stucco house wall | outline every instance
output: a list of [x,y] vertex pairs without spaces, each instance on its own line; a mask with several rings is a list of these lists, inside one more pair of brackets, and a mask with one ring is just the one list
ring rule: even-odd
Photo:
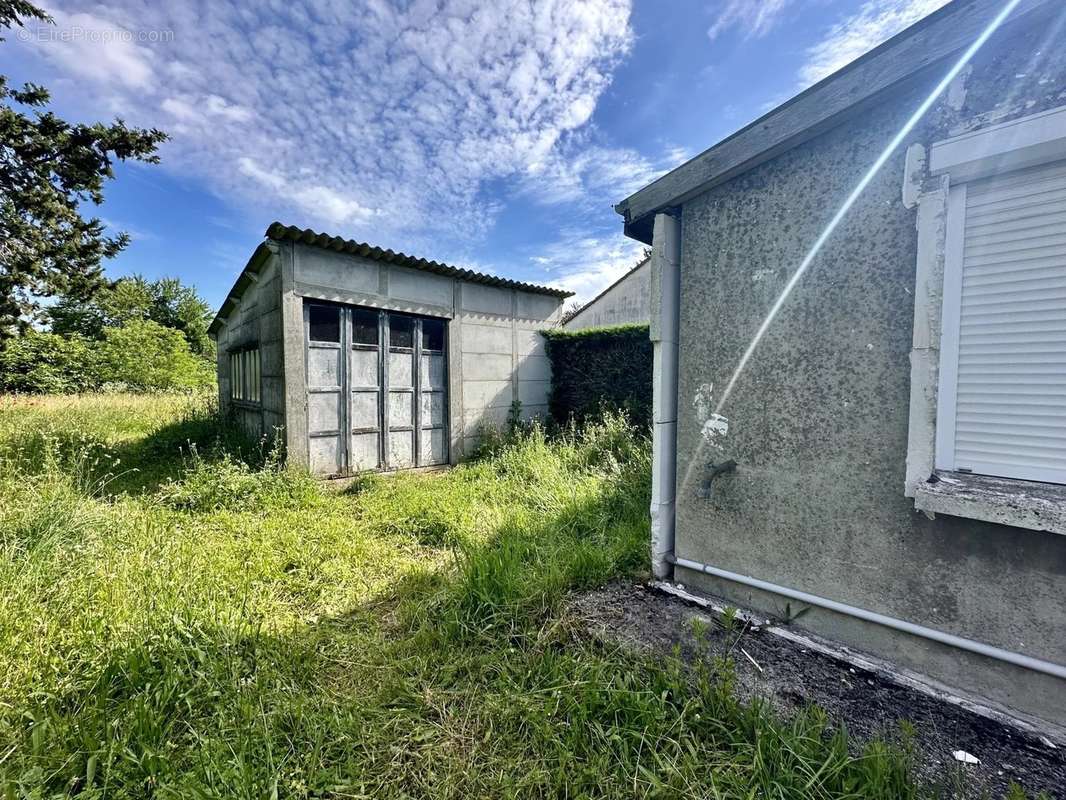
[[[470,273],[442,274],[387,261],[376,249],[361,246],[370,256],[341,250],[349,244],[317,234],[273,225],[266,240],[238,280],[239,302],[228,300],[211,327],[217,341],[220,402],[224,409],[232,410],[250,430],[262,433],[282,430],[290,463],[309,465],[305,301],[321,301],[446,320],[449,458],[453,463],[475,452],[482,427],[505,425],[513,405],[524,419],[546,414],[551,375],[540,330],[557,325],[568,293]],[[258,341],[262,350],[262,407],[230,400],[229,351]],[[438,264],[442,272],[461,271]]]
[[[1066,52],[1049,46],[1046,16],[1004,29],[939,100],[871,182],[796,287],[756,350],[721,413],[728,419],[706,436],[709,417],[749,344],[792,274],[839,207],[944,73],[930,72],[885,95],[873,108],[680,204],[680,281],[675,556],[863,608],[1059,664],[1066,664],[1066,535],[940,514],[925,516],[905,494],[918,240],[915,208],[904,205],[903,190],[908,183],[933,191],[939,182],[923,167],[906,176],[906,150],[970,131],[1066,105]],[[922,673],[959,693],[1045,721],[1066,725],[1066,681],[815,607],[794,624]],[[678,565],[673,580],[784,618],[804,604]],[[709,465],[728,458],[739,466],[707,483]]]
[[649,258],[644,260],[582,308],[570,319],[563,324],[564,329],[575,330],[624,324],[649,324],[651,310],[651,263]]

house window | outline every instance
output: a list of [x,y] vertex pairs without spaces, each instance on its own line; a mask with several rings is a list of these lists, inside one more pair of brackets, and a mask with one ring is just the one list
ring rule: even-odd
[[1066,160],[954,185],[949,189],[945,252],[941,353],[935,465],[937,469],[1066,484]]
[[1066,107],[993,126],[932,145],[928,169],[938,182],[929,181],[918,199],[918,258],[906,495],[913,497],[917,509],[1066,534]]
[[230,352],[230,399],[234,401],[257,404],[261,403],[261,361],[260,350],[256,347]]

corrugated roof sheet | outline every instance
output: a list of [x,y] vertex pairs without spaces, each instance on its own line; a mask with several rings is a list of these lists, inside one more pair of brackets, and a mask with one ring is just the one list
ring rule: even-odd
[[[415,269],[477,283],[564,298],[573,296],[573,292],[552,287],[513,280],[465,269],[352,240],[317,232],[311,229],[285,225],[274,221],[266,230],[265,237],[269,240],[280,242],[288,241],[355,255],[382,262]],[[209,327],[209,332],[213,334],[217,332],[225,318],[235,305],[234,299],[239,298],[251,280],[246,273],[258,273],[267,254],[265,245],[261,244],[254,253],[234,285]]]
[[311,229],[303,229],[274,222],[267,228],[266,237],[276,241],[291,241],[320,247],[325,249],[357,255],[375,260],[421,270],[473,282],[537,293],[563,298],[572,296],[573,292],[547,286],[528,283],[472,271],[378,247],[365,243],[317,232]]

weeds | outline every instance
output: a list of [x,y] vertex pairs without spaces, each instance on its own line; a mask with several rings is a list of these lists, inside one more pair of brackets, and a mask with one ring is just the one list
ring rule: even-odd
[[202,513],[253,508],[263,513],[286,509],[311,508],[322,498],[319,485],[307,472],[284,467],[277,448],[270,450],[261,468],[254,469],[246,462],[235,458],[216,444],[213,459],[204,459],[195,444],[191,444],[181,477],[168,479],[156,493],[160,502],[175,509]]
[[874,742],[860,753],[815,710],[784,722],[763,705],[737,703],[729,662],[688,670],[673,660],[654,663],[575,639],[560,608],[568,591],[645,570],[650,447],[619,418],[549,434],[537,425],[513,432],[484,459],[444,473],[359,479],[345,491],[328,491],[229,429],[202,400],[110,396],[2,402],[0,409],[0,748],[0,791],[10,797],[588,797],[679,796],[815,798],[916,797],[905,742]]

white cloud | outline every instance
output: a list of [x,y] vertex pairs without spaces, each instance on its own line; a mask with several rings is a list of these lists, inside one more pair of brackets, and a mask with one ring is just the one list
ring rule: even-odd
[[774,27],[791,0],[724,0],[717,12],[717,17],[706,33],[713,42],[719,35],[732,28],[739,28],[745,37],[757,37],[765,35]]
[[366,208],[356,201],[324,185],[314,182],[316,177],[303,174],[291,178],[263,168],[249,157],[240,157],[237,162],[241,172],[251,178],[260,185],[290,199],[294,204],[306,213],[314,215],[338,225],[354,224],[378,215],[378,210]]
[[[582,136],[614,69],[632,45],[629,0],[575,0],[563,3],[531,3],[524,0],[413,2],[397,7],[379,0],[267,0],[251,5],[230,0],[146,3],[142,0],[58,1],[56,32],[72,24],[132,33],[128,41],[30,42],[29,46],[77,84],[87,109],[120,109],[130,124],[159,126],[173,135],[162,151],[164,168],[201,178],[215,192],[239,205],[291,215],[292,220],[392,246],[440,237],[440,250],[461,249],[447,240],[484,231],[500,208],[485,188],[500,181],[560,180],[559,190],[542,194],[543,202],[572,202],[591,187],[604,191],[603,204],[614,202],[658,168],[633,152],[589,144]],[[144,41],[146,31],[173,31],[168,41]]]
[[836,71],[919,20],[946,4],[950,0],[869,0],[857,12],[834,25],[823,40],[808,50],[806,62],[800,70],[799,77],[802,89],[813,84]]
[[576,293],[573,301],[581,303],[587,302],[635,266],[643,253],[644,247],[641,243],[605,231],[601,234],[593,234],[577,229],[563,231],[558,239],[529,260],[547,275],[543,280]]
[[153,51],[139,44],[131,31],[118,22],[112,10],[104,7],[90,13],[69,11],[48,7],[48,11],[55,21],[54,25],[31,25],[19,33],[23,36],[31,36],[42,54],[58,68],[87,79],[103,87],[115,87],[121,90],[144,90],[150,87],[154,78]]
[[684,161],[686,151],[675,147],[668,149],[661,158],[652,160],[631,149],[570,142],[564,139],[543,158],[529,165],[521,183],[521,189],[537,202],[546,204],[569,203],[597,206],[605,206],[618,202]]

